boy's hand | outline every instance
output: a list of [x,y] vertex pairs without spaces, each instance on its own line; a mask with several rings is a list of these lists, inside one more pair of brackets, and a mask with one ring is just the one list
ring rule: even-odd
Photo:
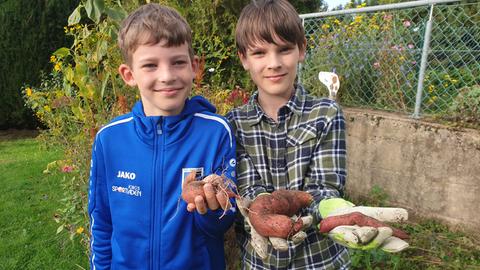
[[[241,199],[237,198],[236,200],[238,208],[240,212],[244,218],[246,223],[250,226],[250,231],[251,239],[250,243],[254,250],[257,255],[264,260],[268,257],[269,253],[268,252],[269,243],[272,245],[273,249],[280,251],[284,251],[288,250],[288,241],[285,239],[277,237],[265,237],[259,234],[252,225],[248,216],[248,209],[252,201],[246,198]],[[301,217],[303,224],[302,231],[299,231],[298,233],[291,237],[291,241],[295,244],[302,242],[307,236],[303,230],[311,226],[313,220],[312,216]]]
[[200,181],[195,179],[195,172],[193,171],[187,176],[183,185],[182,197],[187,201],[187,211],[192,212],[196,210],[198,213],[203,214],[207,213],[208,209],[215,210],[221,208],[224,210],[230,209],[231,205],[229,199],[229,195],[223,191],[225,188],[222,177],[213,173]]

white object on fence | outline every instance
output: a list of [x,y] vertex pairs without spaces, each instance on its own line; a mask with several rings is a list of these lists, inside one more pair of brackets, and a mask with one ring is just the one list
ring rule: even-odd
[[320,81],[321,82],[326,86],[329,91],[329,98],[335,100],[336,98],[337,93],[340,86],[340,82],[338,77],[336,73],[330,72],[319,72],[318,77]]

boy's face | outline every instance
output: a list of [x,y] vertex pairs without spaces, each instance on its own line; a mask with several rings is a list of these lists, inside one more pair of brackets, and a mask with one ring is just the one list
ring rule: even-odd
[[154,45],[140,45],[132,55],[131,65],[122,64],[118,69],[124,81],[131,86],[137,86],[141,96],[145,114],[148,116],[166,116],[179,114],[182,110],[186,99],[190,93],[192,86],[192,82],[198,67],[198,58],[191,59],[187,43],[177,47],[168,47],[164,46],[165,42],[162,41]]
[[305,46],[299,48],[297,44],[287,43],[278,39],[274,41],[278,44],[263,42],[259,42],[248,48],[245,54],[239,54],[240,59],[245,70],[249,72],[252,79],[258,88],[261,96],[270,97],[279,97],[289,99],[293,91],[294,82],[297,74],[297,63],[304,61]]

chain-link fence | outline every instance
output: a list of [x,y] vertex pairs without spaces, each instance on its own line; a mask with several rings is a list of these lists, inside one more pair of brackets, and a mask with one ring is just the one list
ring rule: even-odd
[[416,118],[420,113],[427,114],[445,115],[452,111],[452,107],[458,106],[460,96],[478,97],[479,101],[472,100],[474,110],[480,117],[480,37],[480,1],[464,3],[448,0],[424,0],[412,2],[301,15],[304,23],[308,47],[306,60],[300,71],[300,81],[317,95],[328,95],[326,88],[318,80],[317,75],[319,71],[333,71],[339,75],[341,84],[338,98],[341,104],[382,109],[413,114]]

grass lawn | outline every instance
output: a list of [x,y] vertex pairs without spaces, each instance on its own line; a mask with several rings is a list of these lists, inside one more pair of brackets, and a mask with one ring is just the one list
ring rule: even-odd
[[56,230],[58,226],[53,217],[58,206],[62,191],[59,184],[61,176],[44,175],[42,172],[48,163],[62,157],[59,151],[41,149],[39,143],[32,138],[12,139],[5,140],[0,138],[0,171],[1,175],[0,182],[1,186],[0,199],[0,269],[36,269],[88,269],[88,260],[79,242],[69,240],[65,232],[56,235]]

